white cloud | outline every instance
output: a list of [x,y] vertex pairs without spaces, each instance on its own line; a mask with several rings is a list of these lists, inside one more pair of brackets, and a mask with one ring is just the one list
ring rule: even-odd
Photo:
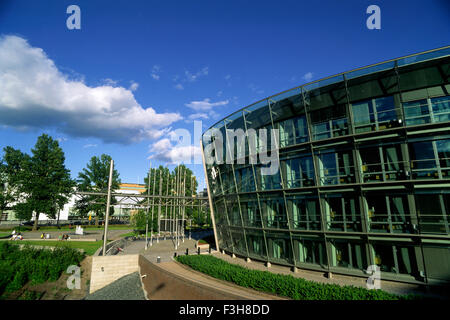
[[182,84],[176,84],[174,87],[175,89],[180,90],[184,90],[184,88]]
[[129,90],[134,91],[136,91],[138,89],[139,85],[139,84],[133,81],[132,81],[130,86],[129,89]]
[[82,147],[84,148],[89,148],[96,147],[99,145],[95,144],[87,144]]
[[117,86],[118,82],[118,81],[108,78],[104,79],[103,80],[104,84],[110,86]]
[[154,65],[152,69],[151,75],[154,80],[158,80],[160,79],[160,75],[159,75],[161,68],[159,65]]
[[70,80],[68,76],[60,72],[53,61],[49,59],[41,48],[31,47],[25,39],[15,36],[2,36],[0,40],[0,125],[18,128],[55,128],[59,131],[70,136],[79,137],[95,137],[107,142],[111,142],[127,144],[145,139],[158,139],[170,130],[168,126],[183,118],[179,113],[157,113],[152,107],[144,108],[136,101],[132,91],[122,87],[114,87],[107,85],[91,87],[80,81]]
[[229,102],[228,100],[220,101],[212,103],[209,98],[205,98],[204,100],[200,101],[192,101],[184,105],[196,111],[208,111],[213,109],[214,107],[227,105]]
[[193,74],[191,73],[187,70],[185,70],[185,77],[186,81],[190,82],[194,82],[195,81],[200,77],[208,75],[209,71],[209,67],[205,67]]
[[189,120],[202,119],[200,118],[204,119],[208,119],[209,117],[207,113],[195,113],[188,116],[188,118]]
[[199,101],[192,101],[184,105],[198,112],[188,116],[188,119],[184,122],[190,122],[196,119],[201,119],[199,118],[208,119],[218,119],[220,116],[220,114],[214,110],[214,108],[227,105],[229,102],[229,100],[220,101],[216,102],[209,102],[212,101],[208,98],[203,99],[205,100]]
[[200,163],[201,159],[201,150],[199,146],[189,145],[173,145],[167,137],[158,141],[151,146],[150,151],[154,153],[148,159],[155,159],[168,164],[176,164],[183,163],[187,164],[196,163]]
[[307,72],[307,73],[303,75],[302,79],[306,81],[311,81],[311,80],[313,77],[313,73],[311,72]]

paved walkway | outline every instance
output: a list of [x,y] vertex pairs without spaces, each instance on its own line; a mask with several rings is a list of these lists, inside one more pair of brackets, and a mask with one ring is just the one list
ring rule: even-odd
[[[42,233],[44,232],[51,235],[51,239],[48,240],[58,240],[58,237],[63,234],[67,234],[73,239],[94,239],[97,241],[101,240],[105,231],[101,228],[97,229],[91,229],[85,230],[84,235],[75,235],[75,229],[68,231],[63,231],[59,230],[53,231],[32,231],[22,232],[22,237],[23,235],[24,240],[33,240],[40,239]],[[113,240],[120,239],[120,235],[126,233],[132,232],[132,229],[110,230],[109,228],[108,233],[108,240]]]

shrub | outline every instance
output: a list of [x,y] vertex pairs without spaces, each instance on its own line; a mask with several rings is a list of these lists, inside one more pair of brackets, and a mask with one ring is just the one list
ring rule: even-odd
[[365,288],[350,286],[341,286],[333,284],[323,284],[305,280],[288,275],[275,274],[268,271],[251,270],[240,266],[228,263],[220,259],[207,255],[195,255],[191,256],[178,256],[177,261],[187,265],[194,269],[219,279],[229,281],[241,286],[251,288],[257,290],[275,294],[297,300],[397,300],[419,298],[415,296],[400,296],[380,290],[369,290]]
[[54,250],[42,249],[38,249],[28,246],[24,246],[21,250],[17,244],[13,244],[6,242],[0,242],[0,296],[5,292],[15,291],[21,288],[27,281],[31,281],[31,284],[38,284],[47,281],[54,281],[58,279],[62,272],[66,270],[69,265],[78,265],[84,257],[84,254],[67,246],[62,246]]

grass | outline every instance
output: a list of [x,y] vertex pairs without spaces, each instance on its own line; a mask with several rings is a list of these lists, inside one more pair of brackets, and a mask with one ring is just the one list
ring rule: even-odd
[[9,235],[11,235],[11,233],[4,233],[0,232],[0,237],[5,237]]
[[323,284],[287,275],[278,274],[267,271],[253,270],[229,263],[218,258],[208,255],[194,255],[190,256],[177,256],[177,261],[187,265],[193,269],[202,272],[218,279],[229,281],[241,286],[297,300],[402,300],[417,299],[421,297],[411,295],[401,296],[393,294],[380,290],[370,290],[365,288],[350,286],[341,286],[334,284]]
[[137,232],[136,234],[134,231],[132,232],[125,233],[120,235],[120,237],[137,236]]
[[17,243],[20,244],[27,244],[39,246],[65,247],[77,249],[83,249],[87,255],[91,256],[103,245],[103,241],[73,241],[75,242],[67,241],[47,241],[49,240],[41,241],[27,241],[23,240]]
[[[38,231],[74,231],[76,227],[77,226],[73,226],[70,230],[68,226],[64,226],[59,229],[55,226],[42,226],[38,228]],[[0,232],[6,232],[11,233],[11,231],[15,230],[19,232],[25,232],[32,231],[32,227],[30,226],[21,226],[19,227],[12,227],[1,229]],[[133,229],[133,227],[129,225],[108,225],[108,230],[126,230]],[[98,225],[100,226],[90,225],[82,225],[81,227],[85,229],[86,230],[103,230],[105,226]]]

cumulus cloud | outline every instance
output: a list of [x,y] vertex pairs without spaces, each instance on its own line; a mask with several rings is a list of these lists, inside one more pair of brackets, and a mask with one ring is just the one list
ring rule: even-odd
[[189,145],[173,145],[167,137],[158,141],[151,146],[149,151],[153,153],[149,158],[157,160],[167,164],[176,164],[183,163],[187,164],[196,163],[201,163],[201,150],[199,146]]
[[55,128],[62,133],[75,137],[95,137],[107,142],[127,144],[141,141],[145,139],[158,139],[170,130],[169,126],[174,122],[183,119],[179,113],[157,113],[152,107],[144,108],[136,101],[132,91],[122,87],[112,87],[113,82],[92,88],[81,81],[75,81],[59,71],[55,64],[45,53],[41,48],[32,47],[25,39],[15,36],[1,36],[0,41],[0,125],[18,128]]

